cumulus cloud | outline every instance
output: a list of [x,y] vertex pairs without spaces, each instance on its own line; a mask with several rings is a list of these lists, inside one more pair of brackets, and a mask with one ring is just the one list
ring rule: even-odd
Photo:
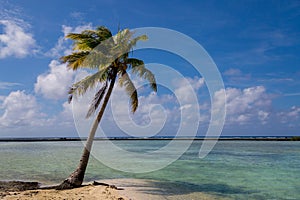
[[[139,98],[139,106],[134,115],[130,113],[129,98],[124,89],[125,88],[116,87],[111,98],[111,106],[112,113],[108,116],[109,120],[109,124],[115,122],[121,130],[131,136],[143,137],[150,137],[159,133],[167,126],[168,130],[175,134],[180,124],[188,129],[191,124],[194,126],[198,124],[200,120],[199,115],[199,108],[197,96],[197,90],[201,88],[204,84],[204,79],[197,77],[193,78],[187,78],[172,80],[172,94],[159,94],[152,92],[145,94],[145,92],[140,93]],[[138,87],[144,84],[136,80],[134,82],[139,90],[143,91],[144,87]],[[186,134],[192,134],[187,129]],[[105,126],[112,127],[106,123]]]
[[38,126],[42,125],[43,121],[42,119],[45,115],[40,112],[38,104],[34,96],[27,94],[23,91],[13,91],[15,92],[11,92],[8,96],[3,99],[3,102],[0,108],[4,111],[2,116],[0,118],[0,127],[8,127],[33,126]]
[[174,92],[177,97],[182,100],[182,102],[190,104],[193,99],[193,95],[196,95],[196,91],[202,87],[203,85],[204,87],[204,78],[194,77],[193,79],[191,78],[182,79],[178,80],[174,80],[174,83],[176,88]]
[[62,26],[62,30],[63,36],[59,37],[57,42],[54,47],[47,52],[46,55],[50,57],[54,57],[57,58],[63,56],[61,55],[66,55],[71,53],[72,51],[72,47],[65,37],[66,36],[70,33],[79,33],[83,31],[83,30],[92,29],[93,29],[92,25],[91,24],[87,24],[85,25],[74,27],[64,25]]
[[203,78],[196,77],[192,78],[186,77],[188,78],[183,78],[179,80],[176,80],[176,87],[174,93],[176,96],[180,105],[180,106],[177,111],[176,109],[171,112],[170,113],[175,116],[176,116],[177,113],[177,122],[181,124],[182,128],[186,129],[188,133],[186,134],[193,134],[194,130],[189,131],[189,128],[193,127],[198,126],[199,122],[204,120],[208,118],[204,115],[200,116],[200,106],[199,101],[197,97],[197,93],[199,89],[203,87],[205,82]]
[[[61,112],[51,118],[51,122],[57,126],[63,127],[65,128],[74,127],[73,111],[72,104],[71,104],[66,101],[62,105],[63,108]],[[81,117],[84,118],[84,117],[85,116]]]
[[[0,101],[4,101],[6,97],[4,96],[0,96]],[[0,106],[0,110],[2,107],[3,106]]]
[[277,116],[278,114],[281,123],[284,123],[291,124],[300,119],[300,107],[294,106],[293,106],[287,111],[278,113]]
[[[139,106],[137,110],[133,115],[130,110],[129,97],[126,93],[124,89],[119,86],[116,86],[111,97],[111,102],[108,107],[109,107],[106,118],[110,124],[116,124],[121,130],[129,135],[134,136],[143,136],[148,137],[157,134],[161,129],[164,124],[166,116],[163,109],[158,105],[162,105],[157,94],[153,92],[149,94],[139,96]],[[135,82],[133,83],[138,87],[139,83]],[[111,125],[105,124],[106,127]],[[157,103],[160,102],[160,104]]]
[[286,114],[288,117],[299,118],[300,112],[300,108],[295,106],[293,106],[290,111]]
[[57,42],[54,47],[47,52],[46,53],[45,55],[50,57],[57,58],[61,57],[64,53],[66,50],[67,52],[70,47],[70,45],[68,45],[67,46],[66,41],[64,37],[59,37],[59,38]]
[[0,96],[0,137],[24,137],[57,136],[72,135],[76,136],[72,112],[72,105],[65,102],[62,106],[62,110],[56,112],[52,116],[48,115],[43,112],[44,105],[37,101],[36,97],[23,91],[13,91],[7,96]]
[[[244,124],[257,119],[263,124],[265,124],[267,119],[268,119],[269,113],[268,111],[271,105],[271,100],[270,96],[266,93],[266,89],[262,86],[258,86],[254,87],[251,87],[243,89],[231,88],[227,88],[225,92],[226,92],[226,121],[231,124],[233,123]],[[221,98],[218,92],[215,95],[216,102],[218,102],[218,98]]]
[[53,59],[49,65],[50,69],[47,73],[39,75],[37,78],[37,81],[35,85],[35,93],[43,95],[44,98],[58,100],[60,99],[67,98],[67,92],[69,88],[73,82],[74,72],[70,70],[67,69],[65,64],[61,64],[57,61]]
[[35,53],[37,52],[37,47],[36,42],[31,33],[25,31],[23,27],[19,24],[12,20],[0,20],[0,25],[4,26],[3,27],[3,34],[0,34],[0,58],[5,58],[10,56],[14,56],[18,58],[22,58]]
[[270,113],[265,111],[259,110],[258,112],[258,116],[259,120],[263,123],[261,124],[266,124],[269,116],[270,114]]

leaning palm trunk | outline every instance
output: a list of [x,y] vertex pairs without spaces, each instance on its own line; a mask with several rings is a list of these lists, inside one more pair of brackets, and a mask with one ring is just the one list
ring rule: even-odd
[[95,134],[102,117],[112,92],[115,82],[116,78],[116,74],[112,77],[109,88],[104,99],[102,106],[93,124],[88,138],[83,151],[79,164],[75,171],[69,175],[69,177],[62,182],[58,187],[57,185],[57,189],[69,189],[81,186],[82,182],[83,182],[86,169],[89,159],[90,153],[94,139]]
[[[97,72],[84,78],[76,83],[73,84],[69,92],[69,102],[72,101],[73,96],[84,95],[89,89],[93,88],[99,83],[104,83],[103,87],[96,93],[86,117],[92,116],[97,109],[102,100],[105,95],[102,106],[93,124],[80,161],[78,166],[74,172],[57,187],[59,189],[65,189],[78,187],[82,184],[89,158],[92,145],[96,131],[100,122],[114,86],[116,80],[118,76],[119,86],[124,87],[130,99],[131,109],[134,114],[138,106],[138,96],[136,88],[128,75],[128,71],[131,69],[132,73],[149,81],[151,88],[155,91],[157,91],[157,87],[154,75],[151,71],[146,68],[143,61],[135,58],[129,58],[129,52],[138,41],[147,39],[147,35],[142,35],[137,37],[133,37],[133,33],[127,29],[120,31],[113,37],[112,34],[106,27],[99,27],[94,30],[85,30],[80,33],[69,33],[66,37],[74,41],[74,51],[69,55],[61,57],[62,63],[67,63],[67,67],[70,69],[75,70],[82,68],[97,70]],[[110,83],[105,96],[107,83]],[[99,44],[101,48],[96,48]]]

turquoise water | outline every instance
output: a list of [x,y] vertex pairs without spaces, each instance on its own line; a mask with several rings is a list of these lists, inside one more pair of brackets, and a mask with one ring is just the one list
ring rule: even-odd
[[[182,155],[179,159],[167,167],[158,171],[141,174],[126,173],[114,170],[107,167],[92,157],[88,167],[85,180],[87,181],[111,178],[128,178],[151,179],[158,180],[161,182],[156,187],[165,187],[165,192],[171,195],[189,194],[195,192],[202,192],[219,196],[220,198],[241,199],[300,199],[300,142],[278,141],[219,141],[211,153],[203,159],[198,158],[199,149],[201,145],[201,141],[195,141],[186,153]],[[0,180],[24,180],[37,181],[47,184],[60,183],[75,167],[80,157],[82,146],[82,142],[0,142]],[[139,152],[152,151],[166,145],[168,141],[159,140],[147,141],[128,141],[114,141],[115,144],[130,151]],[[94,145],[95,151],[101,146],[104,141],[95,141]]]

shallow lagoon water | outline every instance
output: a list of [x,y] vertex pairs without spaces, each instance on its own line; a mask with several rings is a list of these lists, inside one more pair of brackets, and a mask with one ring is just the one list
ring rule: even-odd
[[[165,168],[154,172],[138,174],[122,172],[109,168],[93,157],[92,156],[86,174],[86,181],[115,178],[132,178],[157,180],[156,187],[163,188],[167,196],[187,195],[191,194],[191,199],[196,197],[198,192],[211,194],[223,199],[300,199],[300,142],[280,141],[219,141],[210,154],[203,159],[198,158],[198,154],[202,141],[194,141],[190,148],[176,161]],[[81,154],[83,144],[79,141],[61,141],[57,142],[0,142],[0,180],[23,180],[38,181],[44,184],[53,184],[58,183],[64,179],[76,166]],[[138,152],[154,151],[170,142],[166,140],[121,140],[119,141],[112,141],[118,146],[129,151]],[[105,141],[94,141],[93,153],[101,149]],[[132,161],[128,160],[129,166]]]

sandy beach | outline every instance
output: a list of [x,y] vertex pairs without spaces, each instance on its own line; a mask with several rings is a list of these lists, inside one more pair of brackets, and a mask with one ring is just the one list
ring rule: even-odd
[[19,187],[21,183],[16,183],[12,185],[8,186],[5,182],[1,182],[0,187],[0,199],[7,200],[100,200],[142,200],[163,200],[167,199],[171,200],[188,199],[196,199],[213,200],[220,199],[220,197],[209,194],[198,192],[186,194],[178,194],[176,188],[163,189],[153,186],[159,184],[155,181],[151,180],[127,179],[110,179],[106,180],[101,180],[100,183],[110,184],[108,185],[95,185],[92,183],[85,183],[82,187],[68,190],[42,189],[30,189],[30,187]]
[[127,200],[127,198],[124,198],[119,195],[117,190],[104,186],[97,186],[89,185],[82,187],[78,188],[69,190],[60,190],[60,191],[52,189],[46,190],[30,190],[19,192],[7,192],[2,198],[5,200],[30,200],[34,199],[39,200],[61,200],[65,199],[76,200],[82,199],[80,200],[89,199],[94,200],[98,199],[109,200]]
[[106,180],[101,180],[108,184],[117,185],[125,190],[118,190],[119,194],[125,199],[136,200],[222,200],[229,200],[229,198],[219,197],[221,196],[206,193],[201,191],[193,192],[188,187],[185,189],[176,187],[175,185],[169,184],[169,185],[164,182],[160,182],[155,180],[137,179],[110,179]]
[[[118,191],[123,189],[117,187],[113,185],[97,185],[90,183],[85,184],[81,187],[67,190],[46,189],[42,187],[38,189],[31,189],[36,187],[35,183],[30,183],[26,186],[26,182],[1,182],[0,187],[0,199],[9,200],[30,200],[34,199],[39,200],[63,200],[67,199],[74,200],[82,200],[87,199],[94,200],[98,199],[105,200],[128,200],[128,198],[121,197]],[[34,185],[32,187],[28,185]]]

